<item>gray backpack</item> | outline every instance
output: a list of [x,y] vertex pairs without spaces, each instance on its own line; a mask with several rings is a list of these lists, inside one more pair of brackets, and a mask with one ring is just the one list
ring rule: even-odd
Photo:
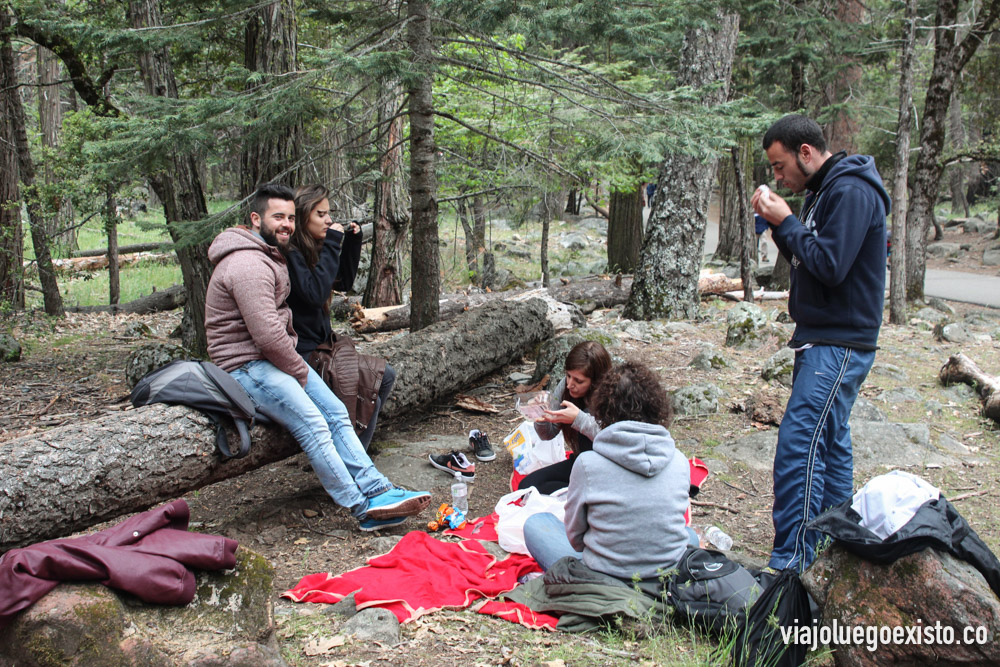
[[669,601],[682,618],[713,631],[724,632],[728,629],[736,629],[743,624],[747,610],[761,593],[761,588],[752,574],[742,566],[730,560],[721,552],[689,546],[677,567],[678,572],[669,582],[667,589]]
[[[211,418],[217,427],[216,444],[224,459],[245,457],[249,451],[250,444],[249,430],[256,420],[266,424],[269,420],[257,411],[256,406],[241,385],[229,374],[210,362],[189,360],[176,360],[147,374],[137,383],[131,393],[131,401],[134,407],[156,403],[187,406],[199,410]],[[240,448],[235,454],[229,449],[224,422],[225,417],[232,418],[240,438]]]

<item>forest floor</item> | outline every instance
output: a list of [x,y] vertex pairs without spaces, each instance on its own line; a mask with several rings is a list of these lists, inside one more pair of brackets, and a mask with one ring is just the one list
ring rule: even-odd
[[[686,628],[666,627],[651,637],[620,629],[585,637],[535,631],[469,610],[434,612],[402,627],[399,645],[348,642],[318,655],[307,655],[309,643],[336,636],[343,619],[324,605],[297,605],[278,597],[306,575],[318,572],[343,573],[390,549],[406,531],[423,529],[433,509],[393,529],[369,534],[358,532],[354,520],[326,496],[304,458],[299,456],[188,494],[195,527],[230,536],[265,556],[275,568],[274,591],[279,643],[290,665],[502,665],[713,664],[714,641]],[[692,327],[661,335],[628,327],[617,309],[594,311],[588,324],[613,333],[612,354],[620,359],[639,359],[656,370],[669,390],[710,381],[723,390],[719,413],[677,419],[670,429],[683,453],[705,459],[713,471],[692,509],[694,525],[719,525],[735,539],[734,551],[763,562],[772,539],[770,474],[715,455],[717,445],[775,426],[753,422],[739,409],[748,397],[766,395],[783,407],[788,389],[761,380],[760,367],[779,347],[777,339],[756,352],[725,349],[725,313],[733,304],[709,299]],[[943,389],[937,381],[938,371],[952,353],[962,350],[988,374],[1000,374],[1000,312],[955,303],[951,320],[969,323],[977,338],[960,346],[936,340],[928,323],[915,320],[904,326],[884,325],[875,366],[860,394],[878,405],[892,421],[928,423],[933,434],[949,434],[971,454],[953,467],[922,467],[903,460],[897,463],[937,485],[956,505],[993,550],[1000,551],[1000,435],[995,424],[981,418],[975,395]],[[165,339],[179,322],[180,312],[151,315],[72,314],[58,321],[33,312],[10,317],[5,326],[25,347],[21,362],[0,365],[0,442],[48,428],[129,408],[124,365],[131,350],[154,339]],[[427,452],[437,452],[439,438],[465,435],[473,427],[488,433],[498,454],[496,462],[479,464],[470,492],[471,516],[490,514],[497,499],[509,489],[511,462],[500,441],[522,420],[514,408],[512,372],[532,373],[534,360],[527,357],[464,389],[501,408],[497,415],[471,414],[445,401],[404,422],[381,424],[374,452],[401,440],[425,442]],[[711,343],[731,360],[727,367],[710,371],[693,370],[688,364],[705,343]],[[886,392],[904,388],[916,390],[921,401],[886,402]],[[960,265],[943,261],[938,268],[969,270],[983,252],[973,250]],[[447,500],[450,480],[443,472],[434,499]],[[884,470],[856,470],[857,485]],[[769,301],[762,306],[774,316],[787,305]],[[139,322],[149,325],[152,335],[139,334]],[[829,656],[819,655],[815,664],[830,664]]]

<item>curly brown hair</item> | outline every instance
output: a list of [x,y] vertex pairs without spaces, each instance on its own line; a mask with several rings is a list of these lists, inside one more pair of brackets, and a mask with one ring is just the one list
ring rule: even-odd
[[589,403],[591,413],[602,428],[621,421],[634,421],[661,425],[668,428],[673,418],[673,407],[671,399],[664,389],[655,373],[643,364],[633,361],[629,361],[614,367],[605,374],[597,388],[591,395]]

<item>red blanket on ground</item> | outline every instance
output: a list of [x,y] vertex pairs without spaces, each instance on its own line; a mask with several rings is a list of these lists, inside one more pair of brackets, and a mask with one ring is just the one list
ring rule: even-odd
[[389,553],[369,559],[369,564],[338,576],[322,573],[305,576],[297,585],[281,595],[297,602],[315,602],[336,603],[355,591],[356,609],[378,606],[390,610],[402,624],[441,608],[464,608],[482,598],[494,598],[514,588],[523,574],[540,571],[534,560],[527,556],[513,554],[500,562],[475,540],[464,540],[457,543],[440,541],[421,531],[413,531],[404,536]]

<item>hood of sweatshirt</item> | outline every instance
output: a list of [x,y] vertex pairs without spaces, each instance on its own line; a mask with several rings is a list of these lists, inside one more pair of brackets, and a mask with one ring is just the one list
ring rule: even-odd
[[266,243],[260,236],[245,228],[239,227],[232,227],[221,232],[210,245],[208,252],[209,259],[213,264],[217,264],[225,257],[231,253],[240,250],[257,250],[265,253],[278,262],[284,264],[285,260],[279,249]]
[[821,191],[827,191],[832,187],[836,179],[846,176],[854,176],[867,181],[884,201],[886,216],[891,212],[891,202],[889,194],[885,191],[883,182],[875,166],[874,157],[865,155],[851,155],[840,160],[836,163],[824,179],[821,187]]
[[615,423],[600,431],[593,443],[593,450],[606,458],[635,473],[648,477],[652,477],[664,469],[672,459],[676,450],[675,444],[669,432],[661,425],[632,421],[623,421]]

